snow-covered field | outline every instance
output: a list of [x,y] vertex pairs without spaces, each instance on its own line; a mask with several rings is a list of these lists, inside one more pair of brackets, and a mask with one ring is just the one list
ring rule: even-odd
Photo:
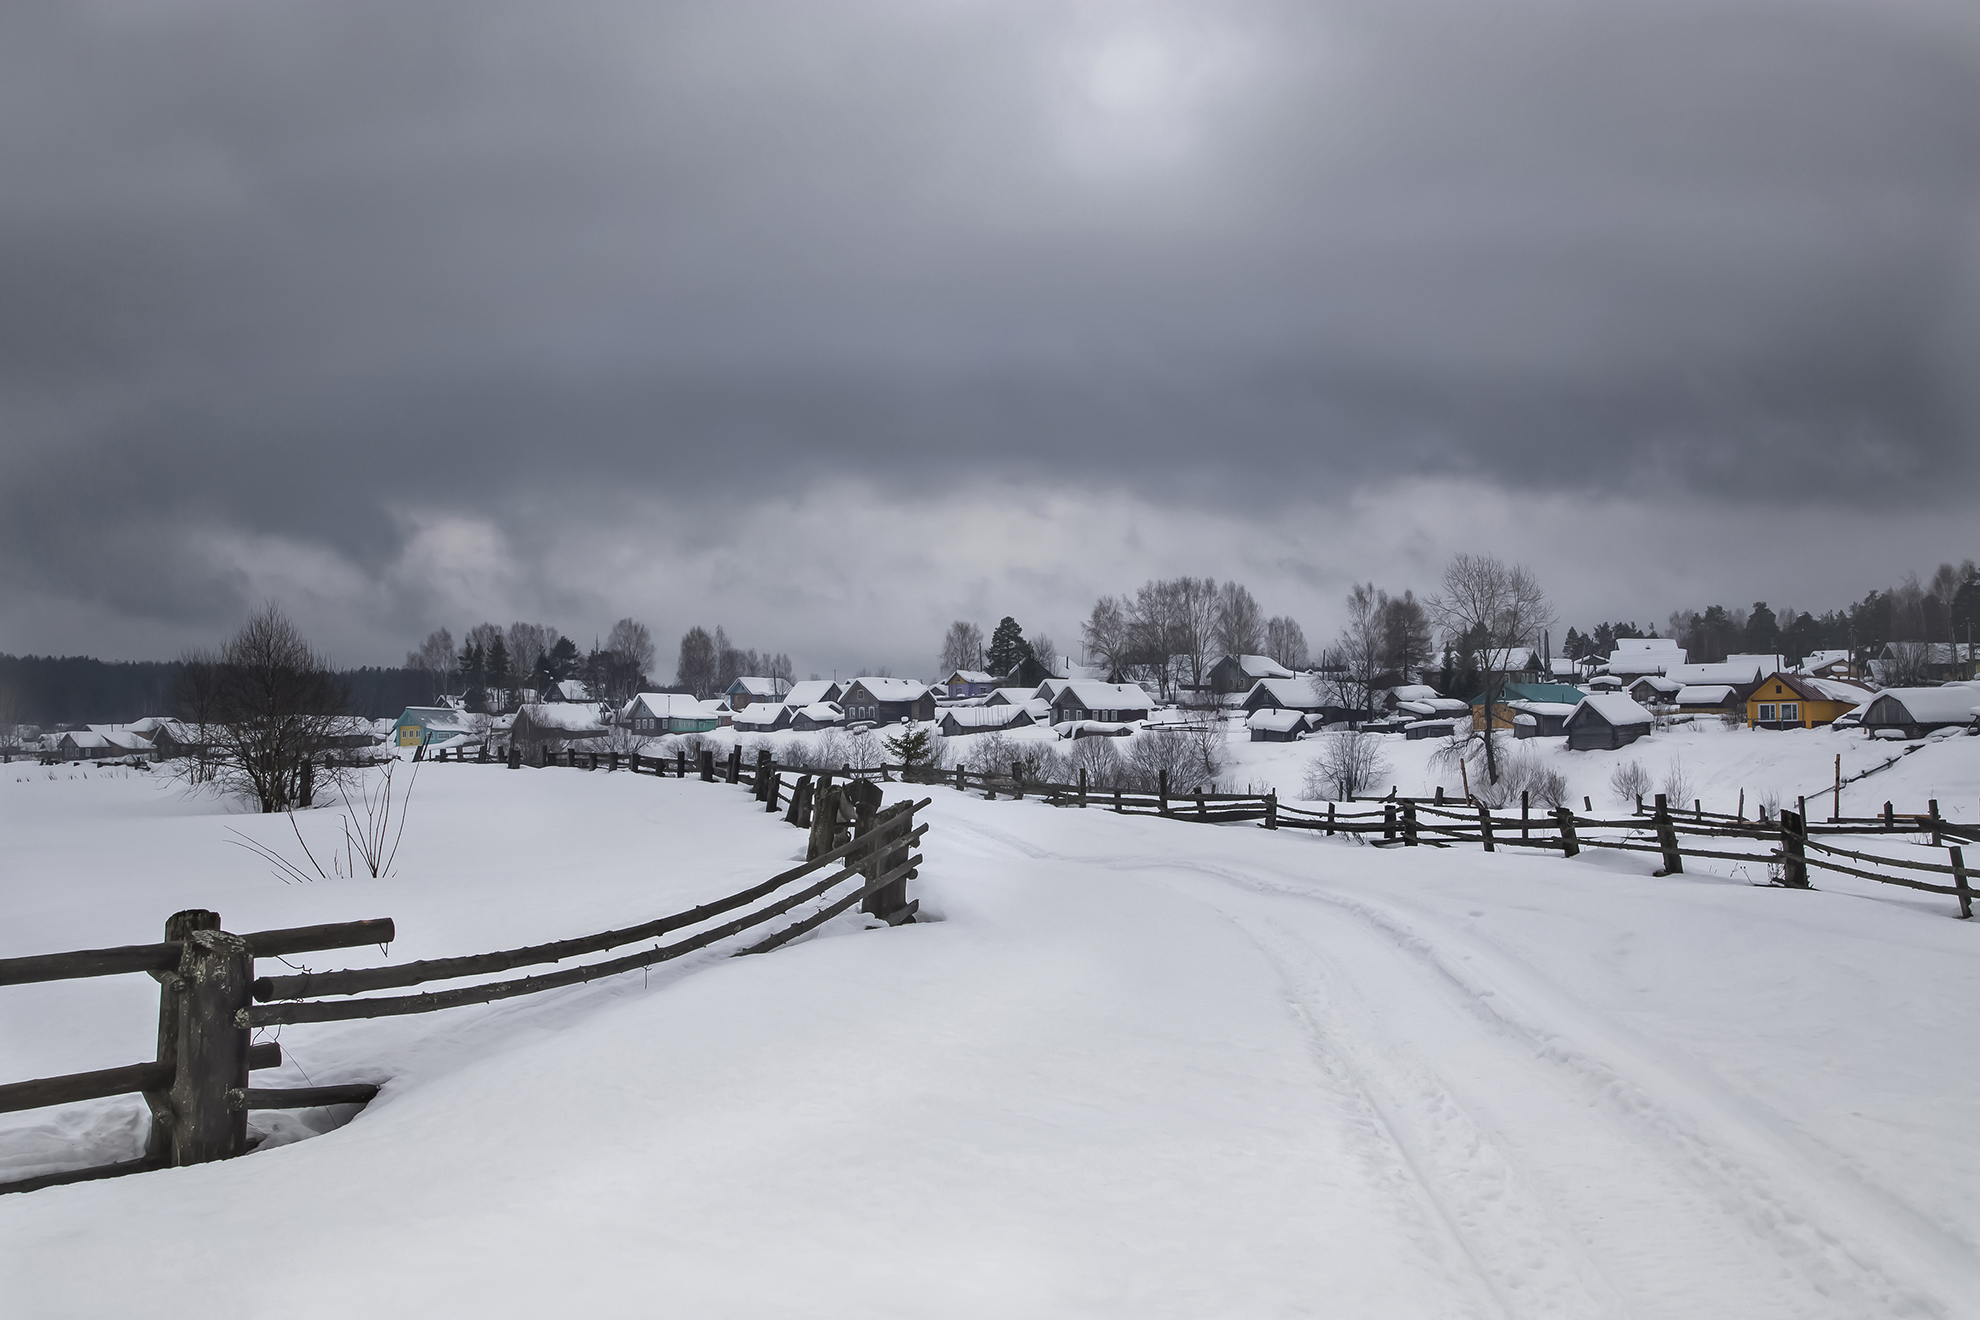
[[[1962,1316],[1980,1313],[1980,934],[1941,897],[1818,876],[1816,892],[1785,892],[1702,871],[1658,880],[1652,856],[1373,849],[1341,839],[994,802],[934,788],[917,926],[867,931],[851,920],[765,958],[696,960],[525,999],[410,1018],[286,1028],[280,1085],[382,1080],[385,1091],[352,1122],[305,1141],[300,1121],[242,1160],[0,1198],[0,1314],[117,1315],[177,1297],[236,1316],[672,1314],[753,1316]],[[388,915],[399,923],[393,962],[583,933],[731,891],[797,858],[803,838],[736,788],[622,775],[443,765],[423,768],[395,877],[283,885],[227,831],[297,854],[286,820],[239,815],[137,773],[15,767],[0,783],[0,956],[154,939],[170,911],[212,906],[233,930]],[[145,977],[0,988],[0,1081],[133,1062],[152,1053],[157,988]],[[1892,750],[1835,734],[1739,734],[1710,727],[1611,754],[1556,754],[1600,807],[1615,757],[1681,755],[1706,801],[1814,791]],[[0,1179],[135,1154],[142,1106],[134,1097],[0,1119]],[[1975,818],[1980,738],[1928,745],[1844,797],[1852,815],[1886,799]],[[1233,776],[1296,793],[1310,747],[1232,742]],[[1435,783],[1430,744],[1391,742],[1404,792]],[[313,968],[377,962],[377,949],[299,958]],[[313,849],[336,833],[332,810],[300,818]]]

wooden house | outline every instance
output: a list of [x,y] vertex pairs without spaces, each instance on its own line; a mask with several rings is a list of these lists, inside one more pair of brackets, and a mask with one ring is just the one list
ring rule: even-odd
[[1454,718],[1431,717],[1407,722],[1403,725],[1402,731],[1406,740],[1415,741],[1431,738],[1451,737],[1455,732],[1459,721]]
[[1527,701],[1523,700],[1509,703],[1515,712],[1513,723],[1515,737],[1521,739],[1537,737],[1566,737],[1566,723],[1580,703]]
[[1873,698],[1876,694],[1864,686],[1836,679],[1825,679],[1802,674],[1780,672],[1770,676],[1747,696],[1744,708],[1749,727],[1774,729],[1823,727]]
[[822,700],[799,707],[786,706],[791,710],[790,726],[793,731],[810,732],[839,726],[845,722],[844,709],[834,701]]
[[1728,684],[1688,684],[1679,690],[1672,702],[1678,713],[1696,715],[1720,715],[1743,711],[1744,705],[1735,686]]
[[740,733],[771,733],[792,727],[795,713],[788,704],[779,702],[756,701],[733,713],[730,725]]
[[1074,680],[1064,683],[1050,700],[1053,723],[1092,721],[1109,724],[1123,724],[1147,719],[1153,704],[1138,684],[1115,684],[1084,680]]
[[936,704],[932,690],[924,684],[911,680],[867,676],[856,678],[850,682],[838,704],[844,709],[848,723],[890,723],[906,720],[933,720],[936,714]]
[[943,682],[948,698],[957,700],[987,696],[997,688],[997,681],[995,676],[985,671],[956,669]]
[[621,725],[642,736],[713,731],[721,726],[720,716],[707,704],[686,693],[674,692],[648,692],[638,694],[621,709],[618,718]]
[[[1563,684],[1545,683],[1506,683],[1501,688],[1491,713],[1490,728],[1495,729],[1516,729],[1515,720],[1518,713],[1515,703],[1534,702],[1574,705],[1582,701],[1583,693],[1577,688]],[[1485,694],[1480,693],[1469,701],[1472,727],[1480,731],[1486,727]]]
[[1639,704],[1648,707],[1672,703],[1686,684],[1667,676],[1654,674],[1641,676],[1620,689]]
[[399,748],[416,748],[423,745],[436,748],[453,744],[474,736],[473,717],[451,706],[408,707],[394,723],[389,738]]
[[954,707],[944,710],[938,725],[944,737],[958,737],[1030,727],[1035,723],[1029,711],[1022,705]]
[[1309,728],[1308,718],[1304,713],[1288,710],[1262,709],[1251,713],[1246,722],[1252,742],[1296,742]]
[[1332,697],[1327,683],[1312,674],[1288,679],[1269,678],[1260,680],[1246,696],[1241,708],[1250,714],[1265,709],[1295,710],[1310,716],[1322,716],[1321,723],[1332,723],[1350,719],[1361,720],[1369,717],[1368,711],[1351,711]]
[[1874,737],[1916,739],[1941,728],[1973,728],[1980,703],[1980,686],[1963,683],[1933,688],[1890,688],[1876,694],[1865,709],[1861,718],[1862,727]]
[[1209,672],[1209,684],[1212,692],[1221,695],[1249,692],[1260,680],[1269,678],[1288,679],[1296,677],[1293,671],[1264,656],[1227,654],[1218,660]]
[[739,676],[724,690],[724,696],[733,711],[739,711],[756,701],[782,701],[784,697],[784,685],[778,680],[760,676]]
[[608,731],[596,706],[573,703],[538,703],[523,706],[515,715],[510,730],[511,743],[525,748],[545,744],[564,744],[604,738]]
[[1565,722],[1569,748],[1573,750],[1611,750],[1620,748],[1650,734],[1654,721],[1653,714],[1628,697],[1620,694],[1592,694],[1583,698]]

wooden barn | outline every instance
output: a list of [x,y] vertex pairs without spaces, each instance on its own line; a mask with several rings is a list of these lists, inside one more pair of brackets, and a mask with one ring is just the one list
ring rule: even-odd
[[669,692],[638,693],[620,712],[620,723],[636,734],[654,736],[671,733],[710,732],[720,727],[720,717],[706,704],[687,693]]
[[1307,716],[1297,711],[1265,709],[1254,712],[1246,721],[1252,742],[1296,742],[1309,727]]
[[1650,733],[1654,722],[1653,714],[1628,697],[1620,694],[1592,694],[1581,700],[1565,723],[1569,749],[1575,750],[1611,750],[1623,747]]
[[865,676],[850,681],[838,704],[844,709],[848,722],[894,723],[904,720],[933,720],[936,714],[936,703],[932,690],[924,684],[911,680]]
[[938,725],[943,737],[958,737],[1030,727],[1035,723],[1030,713],[1022,706],[1009,705],[948,708],[944,711]]
[[1269,678],[1288,679],[1296,677],[1293,671],[1264,656],[1226,654],[1209,671],[1210,690],[1219,695],[1248,692],[1261,680]]
[[1067,721],[1095,721],[1112,724],[1122,724],[1147,719],[1153,704],[1138,684],[1117,684],[1073,679],[1062,684],[1051,700],[1052,719],[1055,724]]
[[1865,710],[1860,723],[1874,737],[1915,739],[1942,728],[1971,728],[1975,723],[1975,708],[1980,706],[1980,686],[1958,684],[1933,688],[1890,688],[1876,695]]
[[810,732],[839,726],[845,722],[844,709],[835,702],[825,700],[812,703],[794,710],[790,716],[789,725],[792,730],[800,732]]

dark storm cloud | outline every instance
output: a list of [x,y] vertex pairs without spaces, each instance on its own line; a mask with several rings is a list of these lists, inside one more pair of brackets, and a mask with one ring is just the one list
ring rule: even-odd
[[553,501],[632,490],[746,501],[838,474],[923,490],[962,479],[983,455],[1062,481],[1226,504],[1269,472],[1275,494],[1337,492],[1412,468],[1611,494],[1737,486],[1766,501],[1939,497],[1971,473],[1980,297],[1980,49],[1960,7],[1809,3],[1221,5],[239,5],[10,5],[0,17],[0,586],[90,598],[117,610],[223,618],[247,588],[187,542],[189,528],[293,538],[376,573],[403,545],[403,509],[496,510],[516,526]]

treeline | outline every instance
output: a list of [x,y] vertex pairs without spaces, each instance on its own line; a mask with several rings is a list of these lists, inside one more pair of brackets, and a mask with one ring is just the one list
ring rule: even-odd
[[[127,723],[146,716],[175,714],[185,666],[183,661],[108,662],[88,657],[0,656],[0,725],[26,724],[45,728],[93,723]],[[349,713],[373,719],[396,715],[407,706],[428,703],[437,693],[431,675],[413,668],[364,667],[337,672],[349,696]]]

